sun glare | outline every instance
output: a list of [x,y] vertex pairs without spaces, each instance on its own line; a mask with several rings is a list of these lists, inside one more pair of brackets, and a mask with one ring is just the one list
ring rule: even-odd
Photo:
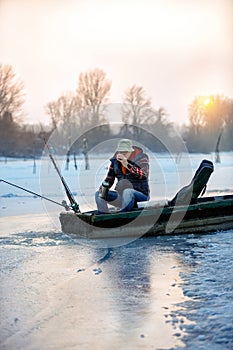
[[208,97],[209,98],[205,98],[204,102],[203,102],[205,106],[207,106],[211,103],[211,99]]

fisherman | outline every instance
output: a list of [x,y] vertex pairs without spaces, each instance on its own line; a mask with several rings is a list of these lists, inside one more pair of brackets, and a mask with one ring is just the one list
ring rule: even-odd
[[[138,202],[149,200],[149,185],[148,181],[149,169],[149,159],[140,147],[134,146],[129,138],[120,140],[114,155],[110,160],[110,164],[107,175],[104,181],[97,192],[95,194],[95,198],[99,214],[109,212],[107,202],[116,207],[119,207],[121,212],[129,211],[136,207]],[[109,190],[113,185],[116,178],[117,180],[115,190]]]

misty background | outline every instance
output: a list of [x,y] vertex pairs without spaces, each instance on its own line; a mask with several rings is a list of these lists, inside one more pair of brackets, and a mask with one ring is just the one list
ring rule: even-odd
[[[206,152],[222,150],[232,150],[232,103],[233,31],[232,27],[233,5],[231,0],[179,1],[175,0],[139,1],[88,1],[22,0],[0,0],[0,48],[1,56],[0,89],[1,99],[0,124],[1,156],[40,156],[44,139],[49,137],[54,130],[58,131],[60,141],[68,151],[73,131],[80,143],[73,146],[73,150],[81,153],[83,138],[88,137],[88,148],[92,147],[103,137],[130,137],[145,143],[149,148],[156,151],[163,151],[164,147],[153,136],[158,134],[174,143],[176,153],[180,147],[176,132],[191,152]],[[118,135],[110,129],[113,122],[119,122],[127,125],[120,127]],[[118,113],[109,113],[105,107],[111,105],[122,105]],[[87,98],[87,91],[93,98],[94,82],[107,91],[94,91],[94,99]],[[85,87],[82,78],[93,77]],[[98,132],[89,130],[97,126],[101,127]],[[152,132],[152,138],[148,136],[148,131]]]

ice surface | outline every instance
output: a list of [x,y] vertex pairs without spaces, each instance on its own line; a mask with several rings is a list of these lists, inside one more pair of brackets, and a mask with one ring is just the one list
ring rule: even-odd
[[[167,349],[186,345],[186,349],[231,349],[233,344],[232,331],[232,256],[233,232],[229,231],[203,236],[190,235],[183,237],[163,237],[140,239],[113,249],[102,249],[77,240],[75,236],[61,234],[58,216],[62,208],[0,181],[0,276],[1,280],[0,295],[1,310],[0,321],[0,347],[5,350],[90,349]],[[172,199],[177,190],[189,182],[202,159],[214,160],[214,154],[205,155],[201,154],[183,155],[177,164],[176,158],[167,154],[152,154],[151,159],[150,186],[152,200]],[[0,159],[0,178],[18,185],[61,203],[66,197],[60,181],[49,159],[36,160],[36,173],[33,173],[33,160]],[[90,155],[90,170],[85,170],[83,158],[78,157],[78,171],[70,161],[69,170],[65,170],[65,159],[58,159],[62,173],[80,205],[82,211],[95,209],[94,194],[105,176],[109,162],[110,154],[96,156]],[[206,195],[233,192],[233,153],[221,154],[221,163],[217,164],[208,184]]]

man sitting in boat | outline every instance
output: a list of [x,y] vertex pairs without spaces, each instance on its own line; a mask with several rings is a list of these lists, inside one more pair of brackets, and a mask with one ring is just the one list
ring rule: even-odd
[[[142,149],[136,146],[133,146],[131,140],[123,139],[119,142],[115,155],[110,160],[110,164],[107,175],[102,185],[96,193],[95,198],[99,214],[100,213],[108,213],[108,207],[107,202],[114,206],[119,207],[121,212],[129,211],[136,207],[138,202],[149,200],[149,185],[148,181],[149,169],[149,159]],[[116,178],[117,180],[115,190],[109,190],[113,185]]]

